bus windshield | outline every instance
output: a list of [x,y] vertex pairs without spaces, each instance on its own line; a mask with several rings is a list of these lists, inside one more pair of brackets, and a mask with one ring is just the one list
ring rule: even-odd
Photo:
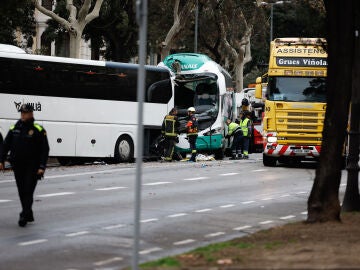
[[326,77],[269,77],[269,81],[267,91],[267,98],[272,101],[278,101],[301,102],[326,102]]

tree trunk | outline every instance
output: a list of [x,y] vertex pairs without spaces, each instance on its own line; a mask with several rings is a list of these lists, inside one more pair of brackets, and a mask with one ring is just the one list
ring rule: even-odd
[[81,40],[81,35],[72,33],[69,33],[70,37],[70,58],[80,58],[80,50],[81,44],[82,38]]
[[349,136],[349,154],[347,168],[348,173],[347,184],[343,203],[342,210],[347,212],[354,211],[360,211],[360,201],[358,175],[359,177],[359,154],[360,132],[360,65],[359,61],[360,57],[360,39],[359,35],[360,27],[360,6],[359,1],[356,1],[354,10],[358,12],[355,16],[355,27],[352,29],[357,29],[357,33],[355,30],[354,55],[354,59],[356,59],[353,63],[352,82],[351,115],[351,120]]
[[319,166],[316,171],[316,175],[312,189],[308,201],[308,222],[340,221],[339,187],[341,178],[342,156],[348,118],[349,106],[351,91],[353,52],[353,15],[354,1],[325,0],[325,5],[327,10],[328,56],[327,97],[327,106],[324,124],[323,139]]
[[235,66],[236,64],[235,71],[235,92],[236,92],[240,93],[243,89],[243,79],[244,65],[244,61],[242,60],[237,60],[239,61],[235,61]]

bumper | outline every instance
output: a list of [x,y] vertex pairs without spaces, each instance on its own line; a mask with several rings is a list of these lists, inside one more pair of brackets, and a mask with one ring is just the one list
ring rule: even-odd
[[275,157],[287,156],[292,157],[319,157],[320,155],[321,146],[299,145],[282,145],[274,143],[266,143],[264,146],[264,154]]

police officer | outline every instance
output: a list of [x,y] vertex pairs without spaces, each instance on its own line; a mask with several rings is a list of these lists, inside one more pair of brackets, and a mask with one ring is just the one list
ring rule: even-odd
[[252,129],[251,112],[249,111],[244,111],[244,116],[240,123],[240,125],[243,135],[242,143],[243,155],[242,159],[248,159],[249,157],[248,155],[250,140],[252,133]]
[[165,116],[162,126],[162,133],[165,138],[165,155],[164,159],[167,161],[172,161],[175,145],[178,140],[177,136],[178,134],[179,126],[179,122],[177,118],[177,110],[178,109],[174,108],[169,112],[169,114]]
[[189,161],[192,162],[196,162],[196,157],[197,153],[196,146],[196,140],[198,136],[198,121],[196,117],[195,116],[195,112],[196,112],[194,107],[190,107],[189,109],[188,107],[188,121],[186,125],[188,140],[190,145],[191,153],[191,157]]
[[21,118],[15,125],[11,126],[9,131],[3,143],[2,150],[0,154],[0,169],[4,169],[4,162],[10,150],[10,162],[13,169],[20,199],[22,207],[22,211],[19,218],[18,225],[22,227],[26,226],[27,222],[33,222],[34,218],[32,208],[34,191],[38,180],[42,178],[44,174],[49,151],[49,147],[46,132],[43,127],[34,122],[33,113],[33,107],[28,104],[23,104],[20,109],[21,114]]
[[232,148],[232,156],[230,159],[234,160],[236,159],[240,159],[241,157],[241,152],[239,157],[239,154],[242,142],[243,136],[242,130],[239,124],[231,121],[232,120],[228,119],[227,118],[226,123],[228,127],[228,133],[226,137],[229,138],[232,136],[233,136],[233,140],[231,150]]

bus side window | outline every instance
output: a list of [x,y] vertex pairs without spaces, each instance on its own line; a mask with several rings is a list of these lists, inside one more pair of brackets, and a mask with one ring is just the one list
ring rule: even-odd
[[171,83],[169,79],[167,79],[154,83],[147,88],[146,102],[152,103],[156,103],[167,104],[171,98],[172,96],[172,92]]

